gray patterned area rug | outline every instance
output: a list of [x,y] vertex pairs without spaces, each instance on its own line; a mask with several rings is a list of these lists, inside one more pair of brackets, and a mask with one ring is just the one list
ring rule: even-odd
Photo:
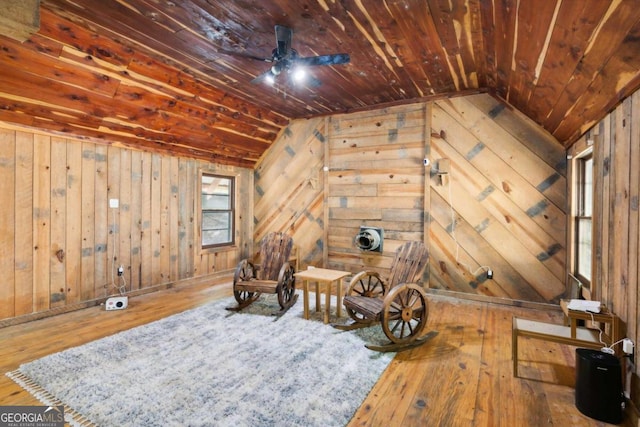
[[[313,313],[313,319],[304,320],[302,314],[302,298],[285,314],[279,317],[270,314],[279,309],[276,295],[265,295],[240,313],[226,311],[225,307],[236,305],[233,298],[219,301],[27,363],[7,375],[47,405],[65,405],[67,420],[71,425],[132,426],[345,426],[393,357],[394,353],[377,353],[365,348],[364,343],[383,344],[386,340],[380,325],[355,331],[343,332],[323,324],[320,313]],[[314,294],[309,300],[314,308]]]

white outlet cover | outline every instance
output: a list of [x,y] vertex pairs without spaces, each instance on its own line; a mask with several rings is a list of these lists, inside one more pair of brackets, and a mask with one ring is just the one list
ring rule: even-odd
[[109,207],[112,208],[118,208],[119,206],[119,200],[117,199],[109,199]]

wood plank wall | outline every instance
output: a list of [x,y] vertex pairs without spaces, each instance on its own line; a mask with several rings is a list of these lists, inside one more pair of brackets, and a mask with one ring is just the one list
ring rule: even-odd
[[[427,103],[422,103],[318,119],[293,122],[259,163],[256,172],[256,241],[269,230],[291,230],[300,248],[303,269],[310,263],[355,272],[367,269],[387,274],[396,248],[406,240],[425,240],[431,249],[430,268],[424,278],[432,288],[526,301],[551,302],[566,294],[565,251],[566,209],[566,153],[556,141],[523,116],[486,94]],[[363,252],[355,247],[354,239],[362,224],[384,228],[384,253]],[[436,169],[440,158],[450,159],[451,170],[446,185],[441,185]],[[494,280],[487,280],[484,265],[494,270]],[[422,164],[426,155],[433,162],[428,168]],[[319,258],[321,248],[325,255]]]
[[[403,242],[411,240],[423,241],[425,216],[424,201],[425,169],[423,165],[429,132],[425,124],[431,111],[431,105],[421,103],[360,113],[333,116],[330,120],[328,162],[330,170],[328,174],[328,263],[330,267],[355,272],[366,269],[380,272],[385,277],[391,265],[395,251]],[[354,241],[361,225],[380,227],[384,229],[383,253],[363,252],[355,246]]]
[[327,129],[325,117],[315,119],[294,121],[286,128],[271,148],[256,165],[254,176],[255,181],[254,194],[254,220],[255,226],[253,256],[257,256],[258,244],[265,234],[274,231],[283,231],[292,235],[294,244],[300,255],[299,263],[301,269],[309,265],[323,266],[324,238],[324,209],[325,185],[323,173]]
[[[433,105],[431,150],[434,166],[431,175],[431,255],[431,287],[511,299],[541,302],[556,302],[566,294],[566,243],[565,239],[567,204],[566,199],[566,154],[559,144],[526,119],[486,94],[439,101]],[[437,170],[440,158],[449,159],[451,171],[442,185]],[[487,279],[487,269],[494,271],[493,279]]]
[[[582,139],[571,147],[570,153],[576,155],[588,145],[593,143],[594,175],[594,234],[593,238],[594,258],[591,298],[604,303],[621,318],[626,330],[626,334],[637,346],[640,339],[640,211],[639,207],[640,193],[640,91],[637,91],[585,134]],[[637,416],[640,405],[640,387],[637,350],[633,360],[635,367],[632,383],[631,396]]]
[[[240,256],[247,256],[252,246],[253,172],[249,169],[211,164],[198,160],[162,155],[48,135],[2,125],[0,129],[0,274],[0,320],[100,299],[118,293],[117,286],[121,285],[113,268],[123,264],[127,291],[139,290],[184,279],[234,269]],[[217,173],[237,177],[238,202],[236,247],[229,250],[200,250],[199,184],[201,171]],[[109,199],[119,199],[119,209],[109,209]]]

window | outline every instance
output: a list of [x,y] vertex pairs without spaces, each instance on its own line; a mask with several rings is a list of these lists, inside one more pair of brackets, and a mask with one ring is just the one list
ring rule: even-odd
[[230,245],[234,244],[234,215],[235,211],[234,196],[234,187],[235,181],[233,177],[220,176],[202,173],[201,192],[202,226],[202,247],[206,248]]
[[591,281],[592,255],[592,221],[593,199],[593,161],[592,154],[589,153],[576,159],[576,197],[575,201],[576,205],[574,221],[575,227],[575,250],[574,275],[586,284],[589,285]]

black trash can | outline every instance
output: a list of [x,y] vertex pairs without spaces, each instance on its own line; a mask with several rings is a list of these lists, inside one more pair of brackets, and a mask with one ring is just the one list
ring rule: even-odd
[[589,417],[612,424],[618,424],[622,421],[624,396],[622,388],[622,378],[620,361],[616,356],[597,350],[578,348],[576,352],[576,370],[575,403],[580,412]]

